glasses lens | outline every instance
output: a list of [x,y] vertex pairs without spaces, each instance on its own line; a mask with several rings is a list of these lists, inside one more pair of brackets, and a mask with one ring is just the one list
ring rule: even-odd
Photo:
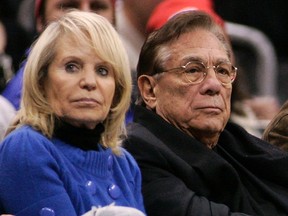
[[192,83],[196,83],[201,82],[204,78],[205,67],[202,63],[198,62],[189,62],[185,67],[184,65],[185,71],[185,75],[188,81]]
[[215,71],[218,79],[219,79],[219,81],[226,84],[231,83],[234,81],[235,77],[235,71],[234,67],[230,64],[226,63],[222,63],[215,67]]

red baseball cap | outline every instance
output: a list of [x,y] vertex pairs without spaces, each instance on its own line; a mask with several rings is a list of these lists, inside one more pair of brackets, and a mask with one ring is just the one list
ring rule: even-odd
[[218,24],[224,28],[224,22],[222,18],[215,12],[213,6],[213,2],[210,0],[165,0],[156,6],[156,7],[153,11],[149,19],[146,27],[146,31],[149,33],[160,28],[163,25],[172,17],[178,13],[190,10],[201,10],[211,15]]

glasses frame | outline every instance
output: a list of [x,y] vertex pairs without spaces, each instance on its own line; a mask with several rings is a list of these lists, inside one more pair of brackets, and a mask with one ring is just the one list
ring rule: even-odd
[[[161,73],[170,72],[174,70],[181,70],[181,73],[184,73],[185,76],[187,81],[192,84],[198,84],[204,81],[208,73],[208,69],[210,68],[214,68],[213,69],[219,82],[223,85],[228,85],[233,83],[237,75],[237,72],[238,68],[234,66],[229,62],[222,62],[216,65],[208,66],[206,66],[203,62],[199,61],[190,61],[186,63],[186,64],[179,67],[174,68],[170,69],[160,72]],[[203,70],[203,75],[202,79],[198,80],[194,82],[187,78],[186,71],[187,68],[189,64],[194,63],[194,62],[202,65],[205,70],[204,72]],[[232,65],[231,66],[231,70],[232,69],[230,74],[233,74],[233,76],[230,76],[230,82],[226,83],[219,80],[216,69],[223,63]]]

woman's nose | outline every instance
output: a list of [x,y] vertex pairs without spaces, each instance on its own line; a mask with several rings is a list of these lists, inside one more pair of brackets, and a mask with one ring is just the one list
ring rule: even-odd
[[96,80],[96,78],[97,80],[96,75],[94,70],[88,70],[84,71],[82,76],[81,79],[80,84],[81,88],[85,88],[90,91],[96,88],[96,82],[97,84]]

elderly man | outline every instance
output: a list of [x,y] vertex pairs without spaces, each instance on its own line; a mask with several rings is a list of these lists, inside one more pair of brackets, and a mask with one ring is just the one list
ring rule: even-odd
[[180,13],[172,18],[161,28],[149,36],[142,48],[138,65],[138,86],[140,94],[135,111],[134,122],[130,125],[128,137],[125,141],[124,145],[135,157],[141,169],[143,178],[143,192],[145,207],[148,215],[195,215],[199,216],[222,215],[288,215],[288,155],[279,149],[249,134],[242,128],[232,123],[227,123],[230,115],[230,101],[232,89],[232,84],[236,76],[237,69],[231,62],[232,53],[229,44],[221,28],[205,13],[193,11]]

